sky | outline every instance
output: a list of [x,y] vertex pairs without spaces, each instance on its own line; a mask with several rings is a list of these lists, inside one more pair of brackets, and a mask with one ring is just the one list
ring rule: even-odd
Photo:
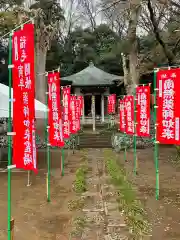
[[[72,18],[77,19],[76,15],[78,14],[78,16],[80,15],[83,10],[79,8],[78,7],[78,2],[79,0],[58,0],[64,11],[67,22],[69,22],[68,20],[70,17],[70,10],[74,17]],[[96,12],[98,12],[97,16],[96,17],[96,24],[98,25],[104,22],[105,22],[105,20],[103,16],[103,14],[101,10],[97,10],[97,8],[96,7]],[[82,20],[82,17],[81,20],[78,21],[78,24],[80,24],[84,26],[84,27],[88,27],[88,19],[85,19],[85,21]],[[25,5],[27,7],[28,7],[34,3],[36,1],[34,0],[26,0]],[[145,34],[144,29],[140,28],[137,28],[137,34],[139,35],[143,35]],[[92,1],[94,6],[100,2],[100,0],[90,0]],[[69,29],[68,28],[67,25],[65,28]],[[71,5],[72,1],[74,3]],[[81,0],[82,1],[84,0]]]

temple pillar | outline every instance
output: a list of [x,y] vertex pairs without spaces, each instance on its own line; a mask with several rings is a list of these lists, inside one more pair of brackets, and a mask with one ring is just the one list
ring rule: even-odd
[[104,94],[101,94],[101,122],[104,123]]

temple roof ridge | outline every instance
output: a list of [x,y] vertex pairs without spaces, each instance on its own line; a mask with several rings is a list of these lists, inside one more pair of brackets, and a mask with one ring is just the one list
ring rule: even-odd
[[123,76],[120,76],[108,73],[96,67],[92,61],[89,64],[89,66],[79,72],[66,77],[63,77],[62,80],[70,81],[72,82],[72,86],[109,86],[114,84],[116,80],[117,81],[122,81],[123,83]]

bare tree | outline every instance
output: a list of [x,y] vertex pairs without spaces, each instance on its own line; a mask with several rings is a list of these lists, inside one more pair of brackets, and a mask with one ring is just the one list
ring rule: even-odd
[[[139,18],[142,8],[141,1],[139,0],[122,1],[114,0],[104,0],[103,3],[105,8],[109,10],[111,8],[116,8],[120,15],[121,14],[124,18],[124,27],[127,26],[127,31],[125,31],[124,36],[127,40],[128,44],[128,51],[122,54],[123,66],[124,70],[124,74],[126,77],[124,84],[126,85],[129,84],[126,87],[127,92],[130,94],[132,93],[133,85],[137,84],[139,81],[139,70],[138,53],[137,30]],[[129,61],[129,66],[128,77],[127,74],[127,70],[125,62],[127,58]]]
[[117,33],[120,38],[127,32],[128,21],[127,20],[128,12],[126,8],[124,9],[122,4],[118,3],[120,4],[111,5],[113,4],[108,4],[109,2],[109,0],[105,0],[101,6],[101,9],[102,15],[104,19],[110,28]]
[[87,26],[88,27],[90,26],[93,31],[96,28],[97,24],[97,19],[99,11],[98,5],[99,7],[99,5],[97,0],[78,0],[78,5],[77,9],[82,19]]
[[[151,0],[147,0],[147,6],[149,13],[149,15],[151,22],[154,34],[157,41],[160,45],[167,60],[169,65],[173,65],[175,63],[176,51],[180,43],[180,39],[179,37],[177,38],[173,48],[169,48],[169,47],[163,38],[162,30],[159,21],[159,19],[153,7],[153,4]],[[161,4],[162,8],[167,9],[166,20],[170,20],[171,16],[175,14],[179,14],[178,12],[180,9],[180,1],[178,0],[176,2],[172,1],[166,2],[163,5]],[[165,21],[164,24],[163,26],[165,26]],[[160,1],[161,2],[162,4],[162,1]]]

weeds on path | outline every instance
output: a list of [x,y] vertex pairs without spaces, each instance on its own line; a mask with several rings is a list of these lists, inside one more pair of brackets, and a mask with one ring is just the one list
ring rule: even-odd
[[73,229],[70,236],[70,239],[74,239],[75,237],[75,239],[79,238],[80,240],[84,227],[85,229],[86,222],[85,218],[81,216],[82,217],[75,217],[73,220]]
[[132,190],[132,185],[128,182],[124,168],[119,163],[117,164],[115,155],[112,151],[106,150],[104,153],[106,164],[106,168],[108,173],[111,177],[112,182],[116,187],[116,191],[117,189],[118,196],[117,200],[119,204],[119,210],[125,214],[127,223],[130,228],[133,238],[134,239],[138,240],[143,239],[144,236],[150,236],[151,228],[149,223],[147,220],[146,214],[140,202],[136,199],[136,195],[133,189]]
[[74,212],[74,215],[78,215],[72,219],[72,230],[70,234],[70,240],[76,239],[80,239],[86,223],[85,217],[83,215],[81,211],[83,209],[85,202],[85,197],[82,196],[83,193],[87,190],[86,181],[86,175],[88,171],[88,166],[87,157],[85,152],[83,152],[83,156],[81,158],[81,164],[79,168],[77,169],[75,179],[73,188],[74,190],[77,194],[76,195],[77,199],[69,202],[68,207],[69,210]]
[[74,189],[76,193],[82,193],[86,191],[86,174],[88,170],[87,162],[86,161],[86,157],[84,156],[83,155],[82,160],[85,162],[80,166],[81,167],[77,169],[76,174],[76,178],[74,184]]

